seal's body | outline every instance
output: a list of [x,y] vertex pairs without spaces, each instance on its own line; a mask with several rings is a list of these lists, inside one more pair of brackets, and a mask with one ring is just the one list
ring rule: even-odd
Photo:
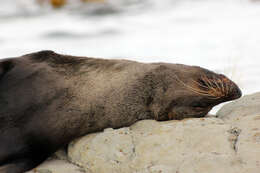
[[0,62],[0,173],[21,173],[37,166],[58,149],[77,137],[90,133],[100,131],[107,127],[118,128],[130,125],[139,120],[146,119],[166,120],[173,119],[181,119],[189,117],[201,117],[206,115],[212,107],[220,103],[241,97],[241,92],[235,84],[224,76],[196,66],[189,66],[178,64],[156,63],[147,64],[124,60],[110,60],[60,55],[50,51],[42,51],[17,58],[5,59]]

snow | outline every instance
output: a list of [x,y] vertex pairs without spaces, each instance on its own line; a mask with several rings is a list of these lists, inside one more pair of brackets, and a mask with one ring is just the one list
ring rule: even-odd
[[237,83],[242,89],[244,95],[260,91],[260,59],[260,19],[260,3],[244,0],[166,0],[162,1],[154,0],[145,0],[141,1],[135,0],[109,0],[104,4],[98,4],[84,5],[70,2],[64,9],[54,10],[45,4],[41,7],[31,0],[0,0],[0,58],[19,56],[31,52],[48,49],[61,53],[83,56],[110,58],[123,58],[145,62],[161,62],[180,63],[199,66],[225,74]]

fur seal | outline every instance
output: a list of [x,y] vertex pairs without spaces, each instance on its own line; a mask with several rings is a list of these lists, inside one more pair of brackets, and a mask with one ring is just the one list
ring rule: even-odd
[[159,121],[192,117],[203,117],[217,104],[239,98],[242,93],[236,84],[223,75],[195,66],[189,66],[180,64],[158,63],[142,63],[125,60],[111,60],[61,55],[51,51],[40,51],[15,58],[0,60],[0,173],[20,173],[32,169],[42,162],[58,149],[76,138],[89,133],[101,131],[107,127],[118,128],[131,125],[139,120],[148,119],[155,119]]

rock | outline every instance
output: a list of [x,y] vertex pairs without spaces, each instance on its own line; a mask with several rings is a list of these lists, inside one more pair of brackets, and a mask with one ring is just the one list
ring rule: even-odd
[[226,121],[227,121],[231,122],[237,118],[243,117],[249,115],[253,115],[260,114],[260,92],[257,93],[245,96],[239,99],[225,105],[217,112],[217,117],[218,117]]
[[225,105],[217,113],[217,117],[221,118],[227,123],[231,125],[239,132],[237,140],[234,144],[235,149],[237,154],[241,159],[242,164],[244,169],[243,173],[255,173],[259,172],[260,168],[260,92],[245,96],[238,100]]
[[140,121],[129,128],[124,128],[116,130],[110,129],[102,133],[91,134],[84,137],[73,142],[69,145],[68,154],[71,161],[81,166],[87,171],[94,173],[103,173],[107,172],[120,173],[122,172],[127,173],[173,173],[177,172],[186,173],[205,172],[217,173],[221,172],[238,173],[242,168],[241,159],[237,156],[233,146],[234,142],[231,140],[234,135],[230,133],[231,126],[216,118],[200,118],[198,119],[188,119],[180,121],[173,121],[159,122],[151,120]]
[[237,155],[240,159],[244,169],[243,173],[258,173],[260,170],[260,114],[256,115],[251,115],[243,117],[240,118],[232,122],[232,126],[239,130],[239,134],[237,140],[234,145],[236,152]]
[[62,160],[51,159],[46,161],[45,162],[36,168],[31,171],[27,172],[28,173],[85,173],[85,171],[81,168],[74,165],[66,161]]
[[107,129],[102,133],[91,134],[84,137],[71,143],[69,146],[68,154],[71,161],[85,168],[86,171],[92,172],[92,170],[99,173],[104,172],[113,172],[116,170],[122,173],[129,169],[128,163],[131,161],[134,155],[134,145],[132,141],[132,136],[129,134],[131,129],[127,128],[120,128],[122,129],[115,130],[111,129]]

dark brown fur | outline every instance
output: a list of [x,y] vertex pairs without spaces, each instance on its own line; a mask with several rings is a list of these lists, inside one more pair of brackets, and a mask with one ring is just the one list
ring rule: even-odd
[[146,119],[166,120],[173,119],[181,119],[189,117],[204,117],[212,107],[220,103],[241,97],[241,92],[235,84],[224,76],[196,66],[189,66],[178,64],[156,63],[147,64],[124,60],[110,60],[60,55],[50,51],[42,51],[11,59],[5,59],[0,62],[0,173],[20,173],[33,168],[42,162],[58,149],[77,137],[90,133],[100,131],[107,127],[118,128],[131,125],[139,120]]

